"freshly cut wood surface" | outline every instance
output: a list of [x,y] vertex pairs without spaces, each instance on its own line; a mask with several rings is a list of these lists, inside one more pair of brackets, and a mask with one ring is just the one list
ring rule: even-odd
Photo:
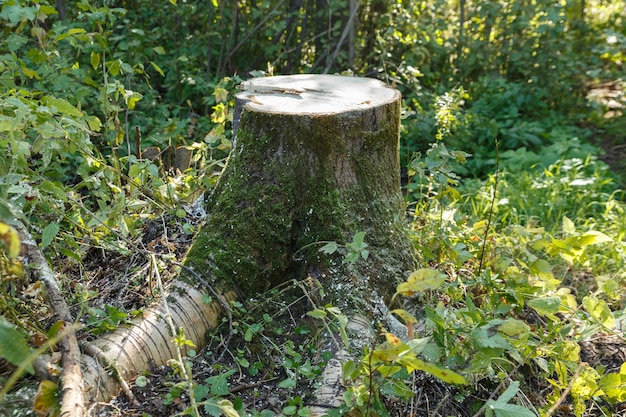
[[237,94],[236,98],[245,102],[251,109],[264,112],[288,114],[330,114],[371,108],[380,106],[398,99],[401,94],[396,90],[391,88],[379,80],[368,78],[349,77],[334,75],[302,74],[256,78],[246,81],[240,86],[241,92]]

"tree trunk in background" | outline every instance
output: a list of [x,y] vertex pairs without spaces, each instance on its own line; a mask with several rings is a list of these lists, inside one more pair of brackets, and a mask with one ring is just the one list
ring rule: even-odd
[[[199,349],[205,344],[205,334],[216,326],[221,307],[215,298],[209,304],[202,295],[217,291],[227,303],[237,295],[242,299],[257,297],[269,288],[290,279],[314,278],[322,284],[346,314],[363,317],[371,325],[373,312],[385,312],[382,300],[389,297],[414,266],[413,250],[405,231],[405,208],[400,188],[399,151],[400,93],[373,79],[318,75],[297,75],[255,79],[244,84],[236,102],[243,108],[230,159],[208,204],[209,215],[188,252],[185,263],[195,274],[183,269],[170,290],[167,299],[172,320]],[[162,303],[145,311],[143,319],[94,342],[95,352],[107,362],[115,364],[123,379],[130,380],[151,365],[160,365],[175,357],[174,336],[166,324],[167,313]],[[357,232],[364,232],[370,256],[352,264],[342,264],[340,256],[319,253],[319,249],[325,241],[350,242]],[[91,400],[109,397],[116,385],[97,364],[87,358]]]

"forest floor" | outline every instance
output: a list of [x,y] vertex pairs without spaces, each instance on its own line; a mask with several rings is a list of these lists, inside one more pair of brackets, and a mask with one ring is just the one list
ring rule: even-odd
[[[286,405],[311,406],[310,394],[315,375],[324,367],[334,348],[326,344],[325,330],[305,313],[313,308],[307,301],[299,284],[294,283],[288,287],[278,289],[266,299],[239,305],[235,317],[239,325],[225,322],[217,329],[210,345],[191,358],[193,380],[250,411],[270,410],[278,416]],[[53,265],[77,298],[86,295],[88,307],[75,305],[73,312],[87,329],[93,329],[107,323],[108,316],[98,316],[97,312],[106,312],[106,305],[123,312],[137,311],[154,301],[158,293],[153,282],[149,278],[149,258],[135,254],[122,254],[101,249],[91,249],[80,265],[70,262]],[[411,387],[415,396],[409,402],[386,398],[386,405],[392,417],[405,417],[449,416],[472,417],[480,411],[473,406],[497,395],[496,386],[483,383],[476,384],[471,395],[466,395],[457,388],[443,383],[427,375],[418,373],[413,376]],[[189,407],[189,399],[179,375],[173,367],[161,366],[148,371],[142,384],[131,383],[131,388],[140,405],[135,407],[123,394],[106,404],[98,404],[92,415],[136,417],[142,416],[167,417],[183,412]],[[202,218],[190,215],[186,218],[166,216],[147,222],[143,236],[134,245],[156,253],[170,255],[181,261],[193,238],[181,226],[186,222],[199,228]],[[605,334],[581,343],[581,359],[593,367],[604,366],[608,372],[616,372],[626,360],[626,344],[623,338]],[[605,151],[600,157],[622,178],[626,178],[626,145],[620,135],[608,134],[593,142]],[[540,407],[545,405],[546,397],[552,389],[547,381],[533,378],[533,369],[524,369],[527,385],[523,390],[528,403]],[[566,397],[552,416],[572,416],[570,399]],[[164,281],[172,279],[179,270],[174,264],[165,262],[161,274]],[[613,410],[613,416],[626,416],[626,404],[605,405]],[[590,406],[586,412],[585,417],[605,415],[598,407]],[[260,323],[252,339],[244,330]],[[218,346],[227,336],[231,336],[227,347]],[[84,339],[93,338],[90,333],[84,332],[79,336]],[[23,409],[22,416],[35,415]],[[293,378],[295,384],[280,383]],[[8,415],[6,410],[0,410],[0,416]],[[11,371],[0,367],[3,374]],[[227,386],[218,385],[227,380]]]

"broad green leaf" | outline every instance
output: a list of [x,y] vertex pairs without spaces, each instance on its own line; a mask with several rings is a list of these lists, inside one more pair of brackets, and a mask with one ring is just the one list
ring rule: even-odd
[[502,403],[496,403],[488,406],[494,413],[496,417],[536,417],[535,413],[529,409],[519,405],[514,404]]
[[332,254],[336,252],[338,248],[338,244],[335,242],[330,242],[320,248],[319,251],[329,255]]
[[496,327],[492,325],[485,325],[471,333],[471,338],[478,347],[484,348],[507,349],[512,349],[511,345],[496,331]]
[[56,108],[58,113],[78,117],[82,117],[83,113],[67,101],[63,99],[57,98],[50,96],[44,96],[40,101],[47,106]]
[[587,232],[586,232],[577,239],[577,243],[582,247],[595,244],[608,242],[612,242],[613,239],[606,235],[598,231],[592,230]]
[[615,319],[610,309],[604,300],[598,299],[592,296],[588,296],[583,299],[583,306],[588,313],[597,321],[604,326],[609,329],[614,329],[616,325]]
[[[18,366],[27,359],[31,352],[31,351],[27,344],[26,336],[18,330],[1,316],[0,317],[0,357],[2,357],[12,364]],[[30,374],[34,373],[33,367],[29,364],[26,369]]]
[[[206,413],[210,416],[215,417],[220,417],[222,413],[220,408],[218,404],[215,400],[211,398],[203,402],[204,408],[203,406],[205,413]],[[191,411],[189,414],[191,415]]]
[[316,310],[312,310],[306,313],[309,316],[315,318],[325,318],[327,317],[327,313],[325,310],[321,309],[314,309]]
[[414,394],[412,389],[406,385],[403,381],[399,380],[389,379],[385,379],[380,389],[382,393],[396,397],[402,398],[406,400],[413,398]]
[[353,374],[356,369],[356,365],[354,361],[350,360],[341,364],[342,370],[342,377],[344,380],[348,380],[352,379]]
[[417,320],[412,314],[405,310],[401,309],[395,309],[391,312],[399,316],[404,322],[405,323],[417,323]]
[[419,369],[428,373],[447,383],[459,385],[467,385],[467,380],[463,376],[455,372],[448,369],[444,369],[440,368],[434,364],[422,361],[418,359],[417,361],[421,362]]
[[507,403],[516,395],[519,390],[520,385],[519,381],[513,381],[507,388],[499,397],[496,401],[498,403]]
[[20,2],[14,2],[17,4],[9,4],[3,5],[2,10],[0,13],[0,18],[7,19],[14,25],[18,23],[23,19],[31,21],[35,19],[36,15],[36,7],[24,7],[20,5]]
[[91,52],[90,58],[90,62],[92,67],[94,70],[98,70],[101,60],[101,58],[100,53],[96,52]]
[[161,46],[157,46],[153,48],[153,50],[156,54],[163,55],[166,53],[165,49]]
[[36,415],[45,416],[53,416],[58,415],[60,408],[58,387],[54,382],[47,380],[41,381],[33,401],[33,409],[36,413]]
[[289,406],[285,406],[282,410],[282,414],[289,416],[295,415],[296,411],[297,411],[297,407],[293,405],[287,405]]
[[210,389],[211,395],[216,396],[222,396],[227,395],[229,391],[228,384],[228,378],[234,374],[235,370],[231,369],[225,373],[207,378],[205,382],[210,385]]
[[448,276],[437,270],[429,268],[423,268],[415,271],[408,277],[407,281],[399,284],[396,292],[401,295],[410,296],[414,295],[414,293],[419,292],[438,289],[445,281]]
[[236,410],[235,410],[233,405],[231,401],[224,399],[218,401],[218,405],[221,411],[225,417],[240,417]]
[[59,184],[48,180],[45,180],[40,184],[39,189],[40,191],[44,191],[49,194],[53,196],[53,197],[62,201],[66,201],[67,197],[67,192],[60,187]]
[[59,224],[55,222],[49,224],[42,230],[41,244],[41,248],[44,249],[49,246],[58,233],[60,229]]
[[6,38],[7,45],[10,52],[14,52],[18,50],[24,45],[28,42],[28,38],[24,36],[12,33]]
[[544,315],[551,314],[558,312],[561,301],[561,297],[555,296],[539,298],[529,300],[527,304],[534,309],[540,314]]
[[573,221],[566,216],[564,216],[562,220],[562,228],[563,232],[570,234],[576,233],[576,229],[574,224]]
[[213,94],[215,97],[216,102],[221,102],[227,100],[228,96],[228,91],[222,87],[218,87],[214,90]]
[[285,389],[294,388],[296,385],[296,383],[294,379],[290,378],[287,378],[279,382],[278,386]]
[[[141,375],[135,379],[135,385],[140,388],[143,388],[147,386],[148,384],[148,380],[145,375]],[[196,398],[198,398],[197,395]]]
[[606,395],[613,401],[618,402],[622,402],[626,401],[626,379],[623,374],[610,373],[602,376],[599,382],[599,386]]
[[530,335],[530,329],[528,325],[524,322],[520,320],[509,318],[504,321],[503,323],[498,326],[498,331],[512,338],[520,340],[526,340]]

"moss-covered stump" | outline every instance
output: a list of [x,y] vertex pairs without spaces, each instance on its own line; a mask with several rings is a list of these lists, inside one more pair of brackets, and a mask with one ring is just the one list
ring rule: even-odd
[[349,243],[357,232],[364,232],[369,254],[367,262],[360,262],[356,278],[364,289],[373,288],[380,294],[387,295],[413,266],[411,246],[404,230],[404,204],[400,188],[399,165],[399,132],[401,97],[399,92],[374,79],[319,75],[295,75],[254,79],[243,84],[241,93],[236,96],[238,104],[243,106],[232,154],[218,186],[209,200],[209,218],[199,233],[186,259],[186,264],[197,271],[209,271],[213,281],[237,288],[244,298],[255,295],[288,279],[312,276],[323,277],[335,269],[331,259],[318,251],[324,242]]

